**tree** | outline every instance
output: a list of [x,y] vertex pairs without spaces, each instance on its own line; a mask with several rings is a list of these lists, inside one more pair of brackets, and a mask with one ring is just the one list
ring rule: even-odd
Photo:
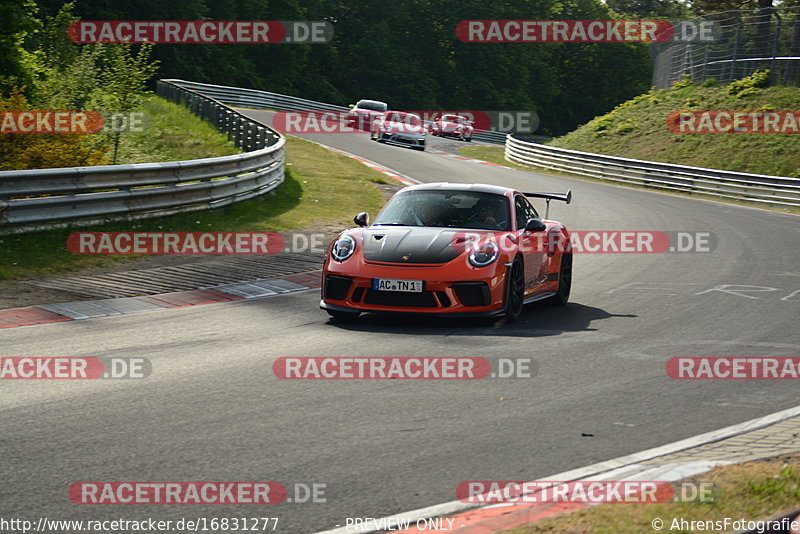
[[25,68],[21,44],[27,35],[35,30],[38,22],[34,17],[36,6],[33,0],[0,0],[0,91],[9,91],[15,86],[28,86],[31,81]]
[[[101,58],[98,79],[100,90],[96,92],[93,103],[95,107],[106,112],[107,116],[114,112],[126,113],[137,109],[141,104],[149,80],[157,70],[157,64],[149,59],[153,44],[136,45],[128,44],[114,44],[112,45],[94,45],[101,48]],[[113,145],[112,163],[116,165],[120,138],[122,131],[112,131]],[[133,50],[138,46],[138,51]]]
[[679,0],[606,0],[607,6],[617,13],[627,16],[632,16],[638,18],[663,18],[674,19],[685,17],[688,11],[688,7],[686,3]]

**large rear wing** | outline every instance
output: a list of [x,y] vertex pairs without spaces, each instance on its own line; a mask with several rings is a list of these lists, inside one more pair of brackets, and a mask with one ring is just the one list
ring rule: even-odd
[[529,192],[523,193],[526,197],[543,198],[546,200],[546,204],[547,206],[546,211],[545,218],[549,218],[549,206],[551,200],[558,200],[563,201],[567,204],[571,203],[572,196],[571,189],[564,193],[545,193],[539,192],[531,193]]

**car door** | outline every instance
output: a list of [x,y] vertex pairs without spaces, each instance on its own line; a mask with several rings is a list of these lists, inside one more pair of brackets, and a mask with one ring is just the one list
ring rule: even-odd
[[526,294],[530,293],[534,290],[536,285],[543,279],[544,264],[546,255],[542,251],[540,243],[542,236],[538,233],[524,231],[528,218],[531,218],[532,209],[526,198],[521,195],[515,195],[514,204],[516,224],[515,230],[519,240],[519,247],[523,254],[524,264]]
[[[553,254],[549,242],[549,228],[547,231],[534,234],[539,254],[541,268],[536,279],[536,284],[546,283],[550,265]],[[541,219],[541,218],[527,198],[523,198],[527,208],[528,219],[534,218]]]

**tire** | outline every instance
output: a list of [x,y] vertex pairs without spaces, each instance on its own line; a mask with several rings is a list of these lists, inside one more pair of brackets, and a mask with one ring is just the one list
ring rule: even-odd
[[336,310],[329,310],[325,310],[335,322],[351,322],[355,320],[360,314],[360,312],[348,312]]
[[471,136],[467,138],[464,140],[467,142],[472,142],[472,136]]
[[525,285],[523,263],[519,258],[516,258],[508,272],[506,283],[506,293],[505,297],[506,307],[505,314],[508,322],[514,322],[518,321],[522,313],[523,307]]
[[572,282],[572,271],[573,257],[572,253],[562,253],[561,258],[561,263],[559,273],[559,285],[556,294],[546,300],[547,304],[554,306],[563,306],[567,304],[570,295]]

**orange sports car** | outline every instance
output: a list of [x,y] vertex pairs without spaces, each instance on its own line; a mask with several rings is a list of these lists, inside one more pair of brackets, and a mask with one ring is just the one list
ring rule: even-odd
[[466,317],[490,317],[504,315],[511,321],[518,319],[526,303],[543,300],[556,305],[565,305],[569,297],[572,279],[572,254],[569,247],[569,233],[561,223],[540,216],[526,197],[544,198],[548,205],[554,199],[570,202],[572,193],[523,193],[510,188],[483,184],[431,183],[411,186],[397,191],[370,225],[367,213],[360,213],[353,220],[359,226],[342,232],[328,247],[323,272],[321,308],[337,319],[353,319],[363,312],[395,312]]

